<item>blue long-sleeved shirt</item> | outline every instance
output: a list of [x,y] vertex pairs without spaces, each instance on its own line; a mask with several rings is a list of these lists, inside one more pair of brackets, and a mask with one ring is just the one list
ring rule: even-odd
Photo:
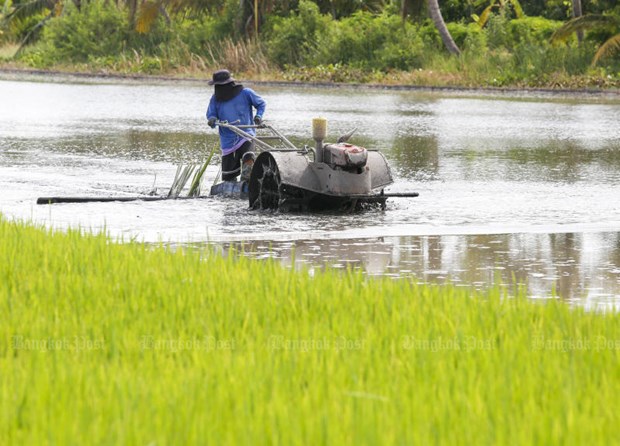
[[[245,125],[251,125],[253,122],[253,108],[256,108],[256,116],[262,117],[265,111],[266,103],[263,98],[258,95],[251,88],[243,88],[243,90],[235,97],[227,101],[217,101],[214,94],[211,98],[206,115],[207,119],[215,118],[221,121],[226,121],[232,124]],[[233,152],[241,146],[246,140],[230,130],[219,126],[219,131],[222,153],[226,155]],[[248,134],[255,135],[255,129],[244,129]]]

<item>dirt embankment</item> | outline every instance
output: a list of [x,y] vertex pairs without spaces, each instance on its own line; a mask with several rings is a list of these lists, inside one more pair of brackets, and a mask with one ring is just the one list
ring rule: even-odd
[[[428,86],[397,84],[355,83],[315,82],[299,82],[295,81],[242,79],[241,81],[246,84],[295,88],[344,88],[405,91],[438,92],[447,93],[451,95],[482,96],[537,97],[566,97],[603,98],[616,99],[620,98],[620,89],[599,89],[595,88],[579,89],[549,88],[491,87]],[[0,67],[0,80],[67,83],[66,82],[99,84],[104,83],[152,83],[156,84],[175,83],[195,84],[208,86],[209,76],[202,77],[189,77],[139,74],[73,72]]]

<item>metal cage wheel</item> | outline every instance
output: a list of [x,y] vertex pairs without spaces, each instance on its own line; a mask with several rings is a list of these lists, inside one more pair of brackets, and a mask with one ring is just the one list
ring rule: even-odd
[[279,208],[282,201],[282,190],[280,173],[275,159],[268,152],[263,152],[256,160],[250,177],[249,196],[250,207],[254,209],[270,209],[274,210]]

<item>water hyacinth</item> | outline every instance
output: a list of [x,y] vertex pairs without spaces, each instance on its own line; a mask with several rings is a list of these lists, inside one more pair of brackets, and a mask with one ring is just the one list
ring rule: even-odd
[[481,293],[451,286],[418,285],[408,280],[370,279],[355,271],[310,273],[286,269],[273,260],[257,261],[237,255],[219,256],[206,249],[202,252],[113,242],[104,235],[89,235],[73,229],[62,233],[0,219],[0,437],[4,444],[528,444],[605,444],[616,438],[620,415],[620,320],[615,312],[587,312],[556,300],[536,303],[523,295],[507,296],[500,287]]

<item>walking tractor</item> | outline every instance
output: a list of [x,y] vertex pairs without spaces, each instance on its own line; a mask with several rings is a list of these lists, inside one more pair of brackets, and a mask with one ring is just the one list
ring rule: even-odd
[[[256,158],[245,158],[242,162],[242,171],[252,165],[249,179],[239,181],[226,181],[215,184],[211,189],[211,195],[234,196],[248,199],[252,209],[276,209],[282,211],[297,211],[302,212],[328,210],[344,211],[359,210],[372,205],[379,205],[383,210],[389,197],[416,197],[419,193],[385,193],[384,188],[394,182],[387,161],[382,153],[347,143],[356,129],[340,137],[336,143],[325,143],[328,122],[322,118],[315,118],[312,123],[312,135],[316,146],[298,148],[292,142],[270,125],[235,125],[221,121],[216,124],[252,141],[258,154]],[[255,136],[246,132],[250,128],[262,131]]]
[[[306,146],[299,148],[273,127],[264,123],[257,125],[236,125],[222,121],[215,124],[228,129],[236,134],[253,142],[257,156],[251,152],[244,154],[241,167],[242,181],[218,181],[221,169],[211,189],[210,196],[232,197],[249,200],[249,208],[299,212],[310,212],[327,210],[348,212],[375,206],[385,209],[387,199],[393,197],[416,197],[419,193],[388,193],[383,189],[394,182],[387,161],[382,153],[347,143],[356,129],[340,137],[336,143],[325,143],[328,122],[322,118],[315,118],[312,123],[314,147]],[[102,197],[40,197],[36,204],[101,202],[142,200],[149,201],[176,199],[207,198],[199,194],[201,180],[209,161],[202,168],[195,172],[195,166],[179,166],[174,182],[168,194],[164,196],[157,195]],[[181,197],[180,193],[194,172],[194,176],[188,197]],[[256,129],[257,135],[248,134],[248,129]]]

